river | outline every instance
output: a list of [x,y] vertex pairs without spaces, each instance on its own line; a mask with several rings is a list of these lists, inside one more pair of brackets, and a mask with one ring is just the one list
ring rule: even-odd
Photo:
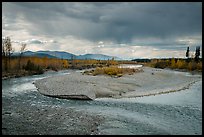
[[[43,125],[48,124],[44,122],[44,119],[40,119],[41,115],[36,116],[36,113],[31,112],[36,111],[43,110],[49,106],[50,108],[71,109],[75,111],[82,111],[92,115],[101,116],[105,118],[103,122],[98,127],[98,134],[130,135],[202,135],[202,80],[195,83],[187,89],[177,92],[159,95],[134,98],[113,99],[109,98],[99,98],[93,101],[70,100],[64,99],[60,99],[49,97],[39,94],[33,82],[36,80],[57,75],[63,75],[71,73],[74,70],[65,70],[67,71],[50,72],[40,75],[28,76],[20,78],[13,78],[6,80],[2,80],[2,130],[3,134],[23,134],[25,132],[17,130],[20,126],[26,130],[25,134],[33,134],[32,129],[37,127],[30,123],[30,119],[39,120],[38,122]],[[52,134],[63,134],[67,130],[66,123],[61,126],[59,122],[60,128],[54,129]],[[44,134],[51,134],[51,131],[45,131]],[[55,119],[55,125],[57,125],[58,119]]]

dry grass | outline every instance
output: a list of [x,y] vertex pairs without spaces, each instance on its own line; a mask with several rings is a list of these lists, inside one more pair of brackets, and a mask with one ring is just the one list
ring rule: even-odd
[[141,72],[142,70],[130,68],[119,68],[116,66],[112,66],[108,67],[101,67],[103,68],[98,67],[94,70],[88,71],[83,72],[86,74],[95,76],[96,75],[106,75],[120,77],[124,75],[125,74],[131,75],[137,72]]
[[92,60],[94,59],[90,60],[83,60],[75,59],[73,60],[69,60],[70,67],[68,68],[75,69],[82,69],[91,68],[102,67],[114,65],[118,65],[118,61],[112,60]]

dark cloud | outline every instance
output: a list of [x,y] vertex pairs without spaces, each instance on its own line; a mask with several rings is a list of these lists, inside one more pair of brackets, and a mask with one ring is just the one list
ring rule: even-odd
[[68,3],[48,3],[28,2],[26,3],[20,2],[18,3],[3,3],[3,15],[9,18],[8,23],[13,22],[21,16],[25,21],[31,23],[32,27],[28,26],[29,33],[33,35],[42,35],[62,37],[69,35],[94,41],[106,40],[115,41],[119,43],[131,43],[132,39],[149,38],[154,38],[165,39],[169,39],[173,41],[178,37],[193,36],[200,36],[202,31],[202,2],[162,2],[148,3],[143,2],[130,3],[126,2],[108,3],[99,2],[91,3],[86,2],[82,3],[66,2]]

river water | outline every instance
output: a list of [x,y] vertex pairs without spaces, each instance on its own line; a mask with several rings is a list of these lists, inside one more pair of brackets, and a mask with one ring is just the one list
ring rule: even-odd
[[[26,114],[26,109],[31,110],[35,105],[38,109],[42,109],[48,106],[53,106],[66,109],[69,108],[78,111],[83,111],[89,114],[94,115],[100,115],[106,118],[98,127],[98,134],[133,135],[189,135],[202,134],[202,80],[195,83],[188,89],[177,92],[166,94],[159,95],[134,98],[113,99],[109,98],[102,98],[91,101],[70,100],[53,98],[44,96],[38,93],[36,88],[33,82],[36,80],[57,75],[63,75],[67,74],[72,73],[72,70],[65,70],[67,71],[52,72],[48,72],[44,74],[40,75],[29,76],[20,78],[14,78],[6,80],[2,80],[2,132],[10,127],[10,132],[11,130],[14,135],[20,121],[10,121],[7,119],[11,119],[20,115],[21,114],[15,115],[17,112],[16,108],[20,109],[21,107],[25,107],[22,113]],[[12,128],[11,129],[12,125],[18,125]],[[33,128],[32,126],[27,128]],[[18,113],[21,113],[19,110]]]

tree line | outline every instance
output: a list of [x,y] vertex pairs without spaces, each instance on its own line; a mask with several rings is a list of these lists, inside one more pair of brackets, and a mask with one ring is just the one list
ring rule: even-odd
[[[194,60],[197,62],[199,61],[200,51],[200,46],[197,46],[196,48]],[[188,46],[187,48],[186,55],[188,63],[190,60],[189,51],[190,53],[190,51]]]
[[65,59],[53,58],[32,56],[28,57],[24,56],[23,55],[27,46],[24,42],[19,45],[20,46],[19,55],[17,56],[13,56],[11,55],[15,52],[14,51],[10,37],[5,37],[2,41],[2,74],[6,77],[12,75],[20,75],[24,76],[24,73],[26,76],[28,72],[29,73],[28,75],[36,74],[40,74],[48,70],[53,70],[55,71],[69,68],[74,69],[82,69],[100,67],[107,66],[116,65],[119,63],[113,59],[115,58],[112,58],[112,60],[80,60],[74,59],[74,58],[70,60]]
[[[2,58],[4,65],[4,70],[6,71],[10,70],[11,62],[11,56],[14,52],[14,48],[12,46],[10,37],[5,37],[2,41]],[[24,43],[21,44],[19,59],[18,62],[18,67],[20,70],[20,64],[22,55],[26,47],[26,44]]]
[[194,58],[192,55],[190,58],[190,52],[189,47],[187,47],[186,54],[186,58],[176,58],[160,59],[151,59],[151,62],[146,64],[148,65],[146,66],[149,66],[157,68],[163,68],[161,69],[165,68],[178,69],[184,69],[190,71],[195,71],[193,70],[202,71],[202,58],[198,57],[200,56],[200,47],[198,46],[197,45],[196,50],[194,56],[195,54]]
[[13,74],[23,73],[36,74],[36,73],[39,74],[43,73],[44,70],[48,69],[57,70],[61,69],[68,68],[69,65],[68,60],[62,59],[53,59],[46,57],[41,58],[39,57],[27,57],[23,56],[24,53],[27,46],[26,43],[21,43],[20,46],[19,55],[17,56],[12,56],[13,52],[14,54],[14,49],[12,45],[12,43],[10,37],[6,37],[2,39],[2,71],[5,75],[9,73],[15,73]]

